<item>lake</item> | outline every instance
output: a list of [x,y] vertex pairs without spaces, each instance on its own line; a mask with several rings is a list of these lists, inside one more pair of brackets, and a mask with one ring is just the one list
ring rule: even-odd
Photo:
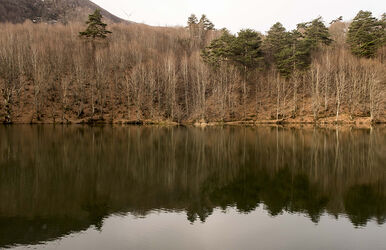
[[0,248],[21,249],[295,249],[386,249],[386,127],[375,127],[371,129],[347,128],[234,127],[214,128],[114,126],[95,127],[81,126],[44,126],[14,125],[0,127]]

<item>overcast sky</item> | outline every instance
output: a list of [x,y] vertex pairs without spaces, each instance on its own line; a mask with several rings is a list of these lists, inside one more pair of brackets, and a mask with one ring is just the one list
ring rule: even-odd
[[221,28],[225,27],[229,29],[233,32],[236,32],[243,28],[251,28],[264,33],[277,21],[281,22],[287,29],[291,29],[295,28],[297,23],[309,21],[321,15],[327,23],[342,15],[345,21],[353,18],[359,10],[368,10],[373,12],[374,16],[380,17],[382,13],[386,12],[386,0],[263,0],[157,0],[91,0],[101,7],[122,18],[141,23],[159,26],[168,26],[185,25],[189,15],[195,13],[198,17],[205,13],[211,21],[215,24],[216,28]]

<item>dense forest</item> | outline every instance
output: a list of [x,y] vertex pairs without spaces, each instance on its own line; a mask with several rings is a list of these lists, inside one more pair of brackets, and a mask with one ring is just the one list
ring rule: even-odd
[[287,31],[282,24],[276,22],[265,35],[249,28],[233,34],[225,29],[215,29],[215,25],[204,15],[199,19],[194,15],[189,17],[187,27],[152,27],[140,24],[112,24],[107,26],[102,22],[100,13],[96,11],[86,24],[35,24],[28,21],[22,24],[0,24],[0,123],[143,123],[197,123],[241,121],[246,122],[304,122],[315,123],[386,122],[386,72],[385,68],[386,46],[386,15],[377,18],[367,11],[360,11],[350,23],[343,22],[341,17],[334,20],[327,26],[321,17],[306,23],[298,24],[295,30]]

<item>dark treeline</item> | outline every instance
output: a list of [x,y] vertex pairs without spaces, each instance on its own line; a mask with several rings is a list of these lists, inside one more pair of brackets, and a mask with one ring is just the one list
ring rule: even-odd
[[371,221],[383,225],[386,221],[385,128],[379,127],[368,129],[316,129],[312,128],[296,129],[275,127],[237,128],[232,127],[203,129],[199,128],[172,127],[162,128],[133,126],[129,127],[37,126],[1,126],[0,134],[0,246],[37,243],[49,239],[60,237],[71,232],[84,230],[93,225],[100,229],[105,218],[112,214],[131,214],[142,217],[160,210],[185,213],[189,222],[206,221],[216,209],[233,208],[242,213],[250,213],[260,206],[272,216],[277,216],[284,212],[303,214],[317,224],[323,215],[328,214],[338,219],[347,218],[356,226],[364,226]]
[[[337,121],[348,121],[363,117],[371,121],[385,121],[385,65],[385,14],[379,19],[373,17],[370,12],[360,11],[351,23],[342,22],[342,18],[336,19],[327,27],[321,18],[299,24],[295,30],[287,31],[280,23],[276,23],[265,35],[250,29],[242,30],[235,35],[225,30],[216,30],[213,23],[204,15],[199,19],[193,15],[188,20],[188,26],[184,28],[164,28],[135,24],[126,25],[122,24],[108,26],[105,36],[86,35],[85,24],[54,25],[26,23],[22,24],[1,24],[0,49],[0,121],[8,123],[15,122],[50,122],[57,123],[102,121],[106,122],[151,121],[193,122],[255,120]],[[87,38],[83,38],[78,35],[82,31]]]

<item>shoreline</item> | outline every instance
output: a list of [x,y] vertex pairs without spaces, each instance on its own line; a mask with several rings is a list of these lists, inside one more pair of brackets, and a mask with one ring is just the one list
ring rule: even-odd
[[269,125],[278,126],[312,126],[317,127],[340,126],[361,127],[368,128],[381,125],[386,125],[386,121],[382,120],[372,121],[370,117],[360,117],[349,120],[344,118],[337,121],[335,117],[331,117],[320,119],[316,121],[307,117],[302,117],[298,118],[292,119],[268,120],[246,120],[224,121],[186,121],[176,122],[165,120],[117,120],[113,121],[99,120],[82,120],[62,122],[44,121],[21,122],[1,123],[3,125],[88,125],[92,126],[99,125],[124,125],[147,126],[163,126],[167,127],[178,126],[207,127],[232,126],[265,126]]

